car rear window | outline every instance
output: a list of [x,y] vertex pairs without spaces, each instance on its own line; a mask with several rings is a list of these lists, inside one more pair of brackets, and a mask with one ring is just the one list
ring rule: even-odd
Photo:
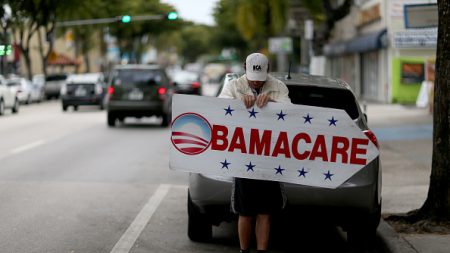
[[45,80],[48,81],[58,81],[65,80],[67,77],[67,75],[63,74],[59,75],[53,75],[47,76]]
[[349,116],[353,119],[357,119],[359,116],[359,112],[357,106],[356,101],[351,91],[343,89],[326,88],[320,87],[301,86],[289,85],[289,96],[292,103],[297,104],[312,106],[340,109],[345,110]]
[[153,85],[164,82],[165,78],[161,70],[141,69],[129,69],[125,70],[118,70],[113,78],[113,84],[118,85],[124,86],[139,85]]

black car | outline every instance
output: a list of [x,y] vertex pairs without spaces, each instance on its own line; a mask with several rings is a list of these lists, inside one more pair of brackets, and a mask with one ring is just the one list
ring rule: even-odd
[[173,91],[171,81],[166,74],[166,70],[158,65],[121,65],[114,68],[111,74],[107,95],[107,120],[108,126],[115,126],[116,120],[123,122],[126,117],[144,117],[157,116],[162,117],[161,126],[169,126],[171,115],[171,102]]
[[61,94],[62,106],[63,111],[66,111],[69,106],[73,106],[75,111],[77,110],[79,105],[98,105],[102,111],[104,107],[103,101],[106,89],[104,81],[103,74],[99,73],[90,73],[88,74],[80,74],[70,75],[66,81],[62,86],[60,94]]

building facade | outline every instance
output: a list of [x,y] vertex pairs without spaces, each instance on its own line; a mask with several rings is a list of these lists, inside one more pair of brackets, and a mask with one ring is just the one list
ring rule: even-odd
[[335,77],[342,79],[349,83],[358,98],[367,101],[387,103],[415,103],[423,81],[432,78],[434,69],[434,61],[436,52],[437,32],[437,8],[435,0],[356,0],[348,16],[337,22],[329,44],[325,46],[324,51],[326,58],[326,74]]

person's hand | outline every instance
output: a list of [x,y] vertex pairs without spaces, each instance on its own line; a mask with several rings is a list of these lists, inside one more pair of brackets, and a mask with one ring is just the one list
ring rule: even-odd
[[248,108],[252,107],[255,103],[255,97],[252,95],[243,95],[242,99],[246,107],[247,108]]
[[267,105],[268,102],[271,101],[271,100],[268,94],[267,93],[263,93],[259,95],[258,95],[256,99],[256,105],[260,108],[261,108]]

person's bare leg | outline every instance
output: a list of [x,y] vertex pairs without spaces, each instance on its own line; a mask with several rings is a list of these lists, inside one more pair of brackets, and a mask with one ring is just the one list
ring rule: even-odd
[[248,250],[250,246],[250,244],[252,233],[252,225],[253,217],[249,216],[243,216],[239,215],[238,224],[238,232],[241,250]]
[[267,250],[268,248],[269,239],[270,227],[270,218],[271,220],[270,214],[258,214],[256,220],[256,226],[255,230],[256,236],[257,246],[257,250]]

